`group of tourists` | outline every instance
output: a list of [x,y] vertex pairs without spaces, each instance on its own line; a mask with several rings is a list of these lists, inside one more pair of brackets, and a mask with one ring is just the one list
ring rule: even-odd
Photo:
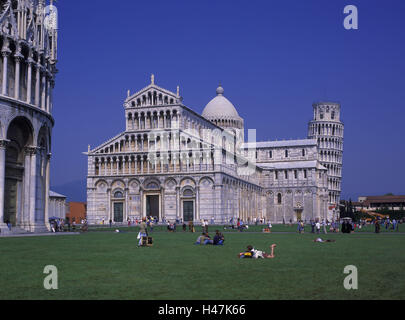
[[195,245],[224,245],[224,243],[225,239],[223,234],[217,230],[216,229],[216,233],[213,239],[210,237],[208,233],[203,232],[197,239],[195,243]]
[[[52,219],[48,222],[50,222],[50,228],[53,233],[60,232],[64,232],[65,230],[65,224],[67,227],[67,231],[71,231],[71,227],[69,221],[69,219],[64,220],[66,219],[59,218],[61,219]],[[74,230],[76,227],[75,220],[73,219],[72,225],[72,229],[74,225]]]
[[375,229],[375,233],[380,233],[381,227],[381,225],[384,225],[386,230],[387,231],[392,230],[398,232],[399,230],[399,224],[402,224],[402,221],[400,220],[393,219],[392,221],[388,218],[380,220],[381,219],[377,219],[374,221]]

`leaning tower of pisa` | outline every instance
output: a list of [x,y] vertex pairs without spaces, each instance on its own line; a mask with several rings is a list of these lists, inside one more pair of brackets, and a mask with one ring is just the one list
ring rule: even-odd
[[33,232],[46,231],[48,225],[50,173],[51,137],[54,121],[52,114],[53,108],[53,99],[52,94],[55,82],[57,55],[57,9],[53,4],[53,0],[0,0],[0,160],[0,228],[2,232],[7,231],[6,223],[13,227]]
[[329,208],[328,217],[334,218],[338,216],[339,212],[339,205],[341,192],[342,170],[344,131],[344,125],[340,118],[341,106],[339,103],[329,102],[321,102],[313,104],[313,109],[314,115],[313,119],[309,124],[309,128],[308,139],[316,139],[318,143],[319,159],[322,165],[328,169],[328,178]]

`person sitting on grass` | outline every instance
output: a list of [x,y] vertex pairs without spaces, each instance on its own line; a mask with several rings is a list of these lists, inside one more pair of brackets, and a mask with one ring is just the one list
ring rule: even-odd
[[329,240],[323,240],[322,238],[318,238],[313,241],[315,242],[326,243],[326,242],[330,243],[331,242],[336,242],[336,240],[331,240],[327,239]]
[[270,254],[266,253],[267,252],[257,250],[255,249],[250,245],[248,246],[246,251],[239,254],[238,256],[240,259],[245,258],[259,259],[260,258],[267,259],[265,258],[270,259],[275,257],[274,253],[274,249],[278,245],[274,244],[270,246],[271,252]]
[[141,223],[140,226],[140,231],[138,236],[139,238],[138,247],[141,247],[142,245],[142,238],[148,236],[147,231],[147,229],[146,218],[143,218]]
[[204,239],[203,245],[213,245],[214,243],[214,242],[211,238],[208,233],[205,233],[205,241]]
[[213,245],[223,245],[225,240],[223,234],[218,231],[220,230],[216,230],[216,235],[214,236]]
[[206,235],[203,231],[202,235],[200,235],[197,239],[195,243],[195,245],[199,245],[205,242],[206,236]]

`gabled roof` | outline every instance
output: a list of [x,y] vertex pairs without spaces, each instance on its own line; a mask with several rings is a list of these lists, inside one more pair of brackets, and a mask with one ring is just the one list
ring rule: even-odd
[[103,143],[97,147],[90,150],[86,153],[83,154],[92,154],[96,153],[101,150],[110,145],[116,140],[118,141],[116,142],[120,142],[119,138],[120,138],[128,133],[124,132],[122,132],[109,140]]
[[127,98],[124,103],[129,103],[136,100],[140,97],[141,97],[145,94],[148,94],[149,92],[153,93],[154,92],[161,93],[175,99],[180,99],[179,95],[175,93],[156,85],[154,80],[154,76],[153,74],[151,78],[151,82],[149,85],[138,91],[134,94],[127,97]]
[[66,196],[62,195],[50,190],[49,193],[49,197],[56,198],[66,198]]

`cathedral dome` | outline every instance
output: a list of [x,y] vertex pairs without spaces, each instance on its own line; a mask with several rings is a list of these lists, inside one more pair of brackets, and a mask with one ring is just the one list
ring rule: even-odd
[[221,85],[217,89],[217,96],[208,103],[203,112],[202,116],[210,120],[219,119],[228,119],[239,120],[241,119],[235,107],[227,98],[223,96],[224,90]]

